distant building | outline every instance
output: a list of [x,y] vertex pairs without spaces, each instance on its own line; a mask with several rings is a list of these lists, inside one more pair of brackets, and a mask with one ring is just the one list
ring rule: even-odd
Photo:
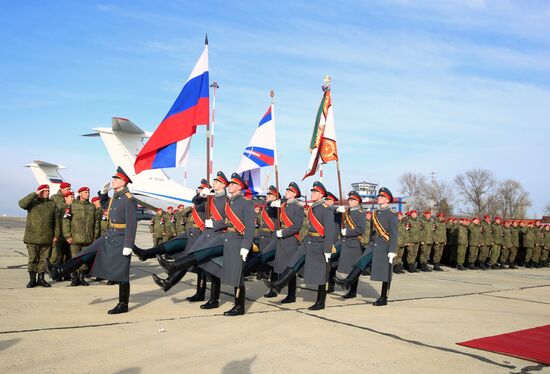
[[[363,207],[368,210],[378,207],[375,201],[377,194],[378,185],[379,184],[365,181],[360,182],[356,182],[351,184],[351,189],[359,193],[359,194],[363,199]],[[403,205],[407,203],[406,198],[394,196],[394,198],[391,204],[396,206],[392,207],[392,211],[403,211]]]

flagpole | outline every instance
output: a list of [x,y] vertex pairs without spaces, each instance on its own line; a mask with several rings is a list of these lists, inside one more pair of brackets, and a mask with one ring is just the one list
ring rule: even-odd
[[[280,194],[279,185],[279,181],[278,158],[278,154],[277,150],[276,141],[275,142],[275,165],[274,163],[275,171],[275,182],[276,186],[277,194]],[[274,128],[276,129],[275,115],[274,102],[274,98],[275,94],[273,90],[270,91],[271,103],[271,113],[274,124]],[[281,212],[280,208],[276,208],[277,210],[277,228],[281,228]],[[279,198],[279,196],[276,197]]]
[[213,90],[212,112],[212,116],[210,136],[210,159],[208,177],[210,182],[210,179],[213,174],[213,166],[214,144],[215,122],[215,112],[216,96],[216,92],[218,88],[219,90],[219,84],[216,80],[209,86],[214,89]]
[[[340,166],[339,162],[339,158],[336,158],[337,175],[339,191],[339,199],[342,204],[343,198],[342,186],[341,179]],[[325,85],[322,86],[323,93],[324,92],[330,92],[331,89],[330,84],[331,79],[329,75],[325,75],[324,79]],[[321,178],[322,176],[322,169],[321,170]],[[322,164],[321,163],[321,168],[322,168]]]
[[[210,171],[211,161],[210,156],[211,158],[210,133],[210,121],[208,121],[206,125],[206,180],[209,185],[210,183]],[[210,219],[209,198],[211,196],[207,196],[206,200],[205,211],[206,219]],[[206,34],[205,41],[205,48],[208,48],[208,38]],[[214,87],[213,106],[213,110],[215,103],[215,94],[216,90]],[[212,127],[214,120],[212,117]]]

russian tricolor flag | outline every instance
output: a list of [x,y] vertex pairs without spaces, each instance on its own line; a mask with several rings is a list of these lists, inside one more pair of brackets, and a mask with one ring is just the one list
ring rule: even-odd
[[208,61],[208,43],[206,39],[205,48],[182,90],[166,116],[139,153],[134,164],[136,175],[144,170],[175,167],[186,163],[190,146],[191,137],[196,133],[196,127],[200,125],[207,125],[209,121],[209,84]]

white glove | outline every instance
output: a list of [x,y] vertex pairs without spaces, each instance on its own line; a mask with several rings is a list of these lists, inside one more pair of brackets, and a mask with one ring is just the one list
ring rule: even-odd
[[340,230],[342,231],[341,232],[342,236],[346,236],[347,230],[348,229],[344,228]]
[[282,230],[277,230],[276,233],[276,235],[278,238],[282,238],[283,237],[282,232]]
[[132,253],[132,249],[127,247],[124,247],[122,253],[125,256],[130,256]]
[[336,208],[337,212],[341,213],[345,213],[346,209],[345,206],[341,205],[343,206],[338,206],[337,210]]
[[395,253],[391,252],[389,252],[388,255],[388,259],[390,264],[392,264],[393,260],[396,255]]
[[111,188],[111,184],[112,183],[108,182],[104,184],[100,191],[102,195],[103,194],[107,194],[108,192]]
[[324,253],[324,255],[326,263],[329,263],[330,261],[331,253]]
[[206,219],[205,222],[205,227],[208,228],[213,228],[213,220],[211,219]]
[[282,207],[281,206],[281,200],[275,200],[271,202],[271,207],[278,208]]
[[205,188],[202,189],[199,194],[202,197],[207,197],[210,193],[210,189],[205,187]]
[[246,258],[249,252],[249,250],[245,248],[241,248],[240,250],[240,254],[244,262],[245,260],[246,262]]

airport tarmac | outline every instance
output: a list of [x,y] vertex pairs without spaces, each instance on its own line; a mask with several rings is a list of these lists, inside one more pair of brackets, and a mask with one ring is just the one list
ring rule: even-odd
[[[357,299],[344,300],[340,289],[328,296],[326,310],[314,312],[306,309],[315,301],[315,291],[300,284],[296,303],[282,306],[278,301],[283,297],[268,299],[261,297],[266,290],[262,282],[254,280],[247,281],[247,315],[238,317],[224,317],[222,313],[232,307],[232,289],[222,286],[222,306],[218,309],[206,311],[184,300],[194,293],[194,275],[190,274],[168,293],[163,293],[152,281],[151,274],[162,272],[155,259],[141,263],[132,256],[130,313],[112,316],[105,312],[117,303],[118,287],[95,282],[89,287],[70,287],[67,282],[54,283],[51,288],[24,288],[28,280],[26,247],[23,242],[24,219],[0,217],[0,291],[2,298],[0,309],[0,372],[5,373],[283,373],[464,373],[550,373],[548,366],[508,356],[459,346],[457,342],[550,324],[550,268],[459,272],[445,267],[445,272],[395,275],[387,307],[374,307],[370,305],[378,296],[380,285],[362,276]],[[145,248],[152,244],[146,223],[141,222],[136,243]]]

